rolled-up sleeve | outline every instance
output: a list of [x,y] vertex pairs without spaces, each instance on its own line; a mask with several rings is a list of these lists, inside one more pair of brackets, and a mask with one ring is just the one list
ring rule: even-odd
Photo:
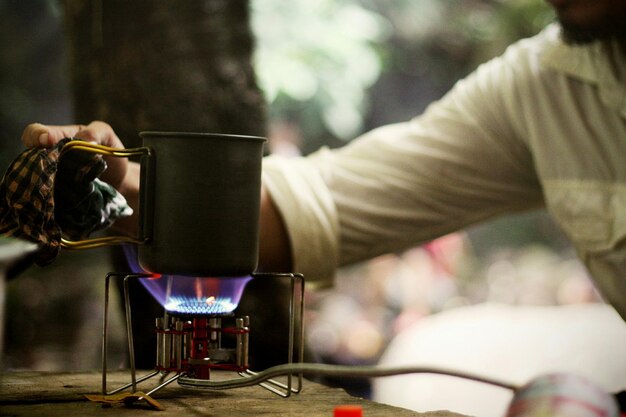
[[307,282],[313,282],[319,287],[329,286],[339,262],[338,241],[339,230],[335,205],[331,194],[312,158],[289,158],[277,156],[272,156],[264,159],[263,172],[263,182],[279,211],[286,226],[291,246],[295,271],[302,273],[307,277]]

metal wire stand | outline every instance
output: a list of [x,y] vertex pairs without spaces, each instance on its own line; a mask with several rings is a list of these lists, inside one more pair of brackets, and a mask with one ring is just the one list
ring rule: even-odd
[[[145,394],[151,395],[177,380],[180,386],[196,388],[207,388],[208,375],[201,378],[190,374],[192,360],[185,357],[185,350],[184,328],[178,324],[174,330],[161,331],[167,336],[172,336],[165,345],[172,355],[174,366],[162,366],[166,362],[159,359],[161,354],[168,354],[163,351],[157,355],[157,364],[154,371],[138,378],[135,362],[131,307],[130,300],[129,280],[133,279],[154,277],[152,274],[132,273],[108,273],[105,279],[105,295],[102,340],[102,394],[112,395],[130,388],[132,393],[137,392],[137,385],[160,374],[159,383]],[[130,382],[109,391],[107,387],[107,372],[108,319],[110,279],[115,278],[123,278],[125,314],[129,357]],[[288,346],[286,364],[294,364],[294,355],[297,363],[302,363],[304,358],[304,330],[303,326],[304,304],[304,279],[302,274],[286,273],[259,273],[251,275],[256,279],[288,279],[290,283]],[[247,362],[247,334],[249,330],[242,319],[237,319],[237,327],[228,331],[237,334],[236,363],[226,366],[215,366],[215,368],[234,370],[240,377],[219,382],[233,383],[232,387],[247,386],[245,379],[253,379],[258,373],[249,369]],[[284,398],[302,391],[302,373],[282,373],[286,378],[286,384],[273,379],[266,379],[256,384]],[[164,320],[167,326],[169,312],[164,311]],[[216,328],[208,327],[215,334]],[[157,351],[162,348],[159,341]],[[205,358],[205,363],[209,362],[210,358]],[[202,362],[196,359],[194,363]]]

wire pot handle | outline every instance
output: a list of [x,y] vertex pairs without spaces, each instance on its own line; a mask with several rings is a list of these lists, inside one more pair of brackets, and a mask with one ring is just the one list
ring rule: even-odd
[[[74,140],[65,144],[62,149],[59,157],[72,150],[79,150],[100,155],[118,157],[127,157],[136,156],[149,157],[152,153],[150,148],[146,147],[142,147],[123,149],[110,147],[80,140]],[[124,236],[118,236],[110,236],[79,240],[72,240],[64,238],[61,239],[61,247],[67,249],[73,250],[99,248],[104,246],[127,243],[131,243],[142,244],[150,238],[144,237],[144,238]]]

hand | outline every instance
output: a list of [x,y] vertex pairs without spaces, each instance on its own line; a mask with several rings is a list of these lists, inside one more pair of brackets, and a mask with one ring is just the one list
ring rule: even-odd
[[[65,137],[72,137],[110,147],[117,148],[124,148],[123,144],[110,125],[104,122],[99,121],[95,121],[87,125],[66,125],[62,126],[54,125],[46,125],[38,123],[34,123],[27,126],[22,135],[22,142],[28,147],[52,147]],[[105,157],[107,164],[107,170],[102,174],[102,179],[110,184],[118,190],[126,176],[128,169],[128,160],[125,158],[109,157]]]

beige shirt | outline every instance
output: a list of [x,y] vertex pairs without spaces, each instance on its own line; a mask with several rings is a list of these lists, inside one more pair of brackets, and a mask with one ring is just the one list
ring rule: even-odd
[[550,26],[535,37],[515,43],[500,57],[482,65],[421,115],[408,122],[383,127],[366,134],[337,151],[323,149],[308,157],[293,159],[270,157],[264,162],[264,182],[275,201],[286,223],[293,250],[294,267],[310,281],[329,282],[338,266],[407,248],[498,215],[545,206],[571,240],[605,298],[626,318],[626,81],[626,60],[617,46],[598,43],[586,46],[569,46],[560,41],[557,26]]

